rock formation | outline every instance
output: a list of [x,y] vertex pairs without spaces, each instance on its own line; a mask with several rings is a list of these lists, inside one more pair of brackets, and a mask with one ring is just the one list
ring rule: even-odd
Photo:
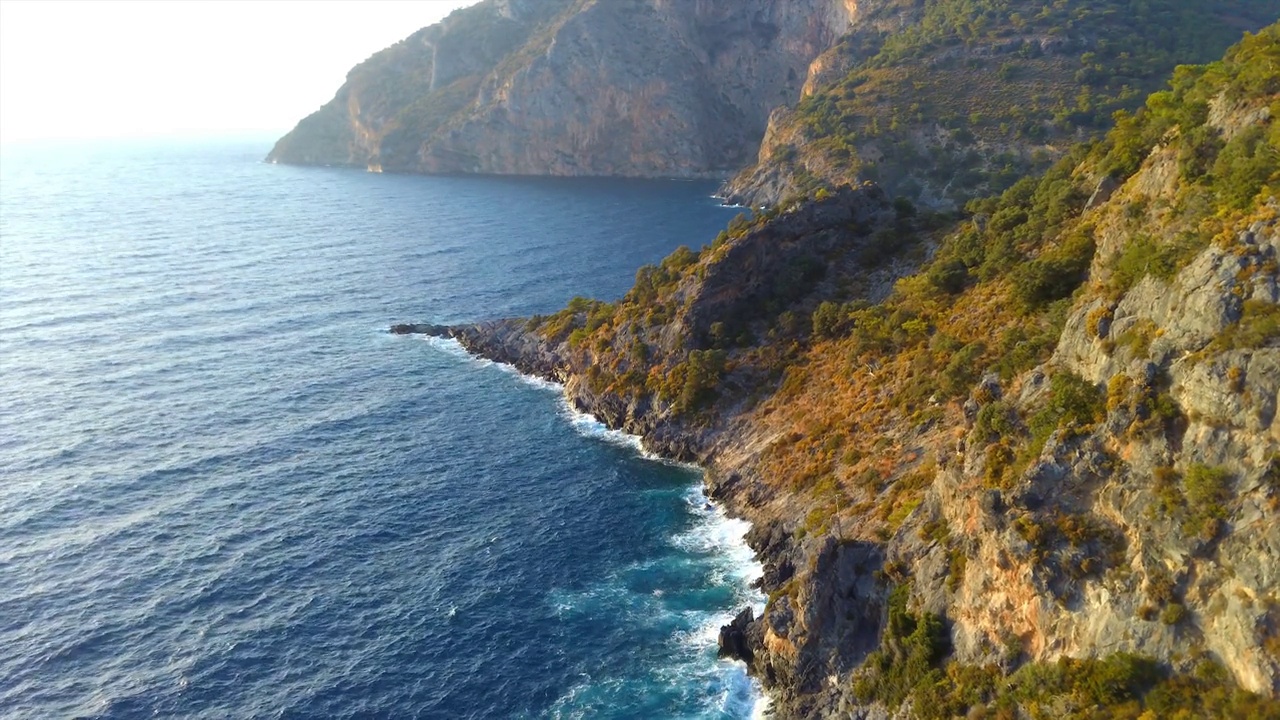
[[967,219],[923,214],[872,184],[817,193],[731,225],[700,252],[682,248],[657,266],[642,268],[630,293],[614,304],[578,299],[557,315],[456,326],[397,326],[396,331],[450,336],[472,352],[563,383],[570,403],[640,437],[652,451],[706,466],[708,494],[755,524],[747,539],[764,563],[765,612],[741,614],[720,633],[721,652],[743,660],[772,693],[777,717],[948,717],[999,712],[1087,718],[1105,710],[1147,716],[1274,717],[1280,712],[1280,272],[1280,68],[1280,24],[1236,46],[1221,63],[1181,70],[1172,89],[1150,98],[1146,112],[1122,122],[1100,143],[1076,147],[1048,172],[974,205]]
[[356,67],[333,99],[278,142],[268,160],[288,163],[347,165],[390,171],[549,175],[719,177],[744,165],[754,156],[772,108],[797,100],[811,61],[846,31],[858,7],[852,0],[650,0],[631,2],[596,0],[485,0],[414,34]]

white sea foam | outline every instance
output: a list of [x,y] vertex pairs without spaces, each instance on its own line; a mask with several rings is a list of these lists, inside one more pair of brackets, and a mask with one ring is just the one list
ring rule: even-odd
[[562,397],[559,404],[561,413],[575,430],[585,437],[596,439],[618,446],[632,449],[639,455],[653,459],[658,459],[644,448],[640,437],[617,430],[611,429],[592,415],[573,408],[567,400]]
[[469,360],[482,366],[496,364],[491,360],[487,360],[470,354],[462,344],[451,337],[437,337],[432,334],[425,334],[422,338],[428,345],[455,357],[460,357],[464,360]]
[[467,360],[479,367],[488,367],[493,366],[504,372],[513,375],[522,382],[528,385],[539,389],[558,393],[563,392],[563,386],[557,383],[534,376],[523,373],[513,366],[509,364],[497,362],[475,355],[466,350],[456,339],[431,336],[423,336],[426,342],[436,348],[450,355]]
[[560,393],[564,391],[564,386],[558,383],[535,376],[526,374],[517,369],[515,366],[503,363],[494,363],[499,369],[515,376],[523,383],[532,387],[543,390]]
[[[751,584],[763,574],[763,567],[744,539],[752,524],[744,520],[729,517],[722,507],[712,502],[700,482],[691,486],[685,494],[685,502],[697,520],[691,528],[670,538],[672,545],[684,551],[715,558],[711,577],[714,584],[731,586],[735,596],[734,607],[722,612],[690,611],[692,630],[679,632],[675,639],[693,653],[701,653],[717,644],[720,627],[730,622],[744,603],[749,604],[758,616],[764,610],[765,596]],[[594,416],[574,408],[563,395],[563,385],[523,374],[513,366],[472,356],[455,339],[429,338],[428,342],[450,354],[466,358],[483,366],[494,365],[534,387],[559,393],[559,412],[580,435],[632,450],[647,459],[699,470],[698,466],[665,459],[647,450],[639,436],[610,428]],[[763,718],[770,703],[758,681],[748,675],[743,663],[716,659],[714,668],[707,668],[720,676],[725,688],[719,698],[720,712],[742,717]],[[557,614],[577,612],[583,601],[602,593],[627,592],[614,580],[574,597],[559,597],[555,603]],[[588,681],[572,689],[556,703],[553,716],[560,717],[564,706],[572,706],[579,693],[592,684]],[[648,598],[660,603],[665,595],[661,590],[654,590]]]
[[[715,613],[694,611],[697,617],[692,631],[678,633],[677,641],[696,652],[716,646],[720,627],[730,622],[743,603],[749,603],[757,617],[764,611],[766,597],[751,584],[763,574],[763,567],[744,539],[751,526],[748,521],[729,517],[725,510],[710,499],[700,481],[685,492],[685,502],[697,519],[692,528],[672,537],[671,543],[679,549],[716,558],[711,582],[728,585],[734,590],[735,606],[729,611]],[[721,699],[721,711],[734,715],[756,718],[763,716],[769,702],[758,681],[748,675],[743,664],[734,661],[716,660],[725,686]],[[663,460],[644,448],[640,437],[609,428],[592,415],[575,410],[562,397],[561,412],[582,435],[633,449],[646,458]]]
[[764,693],[756,692],[751,714],[751,720],[764,720],[768,714],[768,712],[771,702],[771,698]]
[[715,194],[711,194],[710,198],[719,201],[722,208],[738,208],[749,209],[749,206],[729,202],[727,197]]

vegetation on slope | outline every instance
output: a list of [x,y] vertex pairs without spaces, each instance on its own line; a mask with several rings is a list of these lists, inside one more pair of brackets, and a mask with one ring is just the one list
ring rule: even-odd
[[[1007,380],[1046,361],[1055,349],[1067,312],[1077,292],[1115,294],[1146,273],[1172,274],[1209,242],[1231,242],[1235,233],[1263,214],[1274,212],[1261,201],[1280,188],[1280,125],[1269,119],[1225,141],[1204,124],[1213,98],[1271,98],[1271,118],[1280,114],[1280,27],[1272,26],[1235,47],[1223,62],[1180,69],[1170,89],[1153,95],[1137,116],[1120,115],[1117,127],[1101,142],[1077,146],[1042,176],[1020,180],[999,196],[969,203],[970,218],[947,236],[923,271],[899,281],[892,296],[876,306],[858,302],[821,310],[823,333],[787,372],[788,380],[769,404],[775,418],[791,418],[795,442],[776,444],[766,467],[773,475],[790,478],[796,489],[821,488],[831,495],[829,507],[873,509],[884,519],[919,496],[917,491],[893,492],[893,478],[906,477],[926,459],[919,442],[935,426],[957,427],[958,403],[987,371]],[[1082,290],[1096,249],[1093,220],[1081,214],[1100,176],[1126,180],[1158,143],[1167,143],[1179,157],[1195,157],[1178,192],[1156,216],[1134,215],[1146,232],[1113,260],[1109,282]],[[999,488],[1060,424],[1082,428],[1099,419],[1094,410],[1076,409],[1084,400],[1055,399],[1073,393],[1070,379],[1053,379],[1049,414],[1026,419],[1001,417],[999,398],[985,398],[980,423],[992,423],[1004,447],[996,449],[989,482]],[[1261,308],[1241,325],[1240,336],[1260,335],[1248,328],[1269,326]]]
[[919,14],[916,22],[887,35],[859,27],[838,49],[851,69],[843,78],[802,101],[785,123],[794,131],[777,133],[795,140],[774,148],[763,164],[786,167],[800,193],[856,179],[876,179],[894,194],[961,200],[1005,188],[1029,172],[1042,170],[1068,146],[1110,128],[1114,111],[1134,109],[1166,79],[1176,64],[1214,60],[1245,30],[1258,28],[1280,16],[1280,3],[1273,0],[1190,1],[1178,0],[1047,2],[1023,0],[929,0],[918,10],[892,2],[882,13]]
[[1027,663],[1011,674],[998,665],[975,666],[946,661],[949,650],[943,619],[927,613],[912,613],[908,608],[907,587],[899,586],[890,596],[886,628],[879,648],[870,655],[857,675],[854,692],[863,702],[881,702],[892,709],[907,703],[918,720],[949,720],[955,717],[1009,719],[1024,717],[1066,720],[1152,720],[1156,718],[1266,720],[1280,714],[1280,703],[1236,688],[1228,673],[1210,658],[1198,658],[1191,673],[1174,673],[1151,658],[1125,653],[1086,659],[1063,658],[1055,663]]
[[[875,224],[829,230],[846,239],[792,255],[754,301],[709,323],[690,322],[705,284],[743,243],[831,200],[822,189],[808,203],[738,220],[700,252],[682,248],[659,265],[641,269],[634,288],[617,304],[577,300],[556,316],[531,319],[528,328],[584,354],[594,386],[695,425],[746,403],[753,421],[778,438],[760,457],[757,470],[810,509],[795,535],[834,534],[844,541],[882,542],[896,535],[919,504],[957,441],[968,440],[968,453],[982,456],[982,482],[991,490],[1007,490],[1048,447],[1075,451],[1106,420],[1128,412],[1125,434],[1160,433],[1183,421],[1162,377],[1138,384],[1122,374],[1105,389],[1048,364],[1073,304],[1100,302],[1089,326],[1110,322],[1111,303],[1149,276],[1169,279],[1211,243],[1239,255],[1254,252],[1239,241],[1243,229],[1280,211],[1280,24],[1239,42],[1220,63],[1179,67],[1167,89],[1151,95],[1136,114],[1121,112],[1104,139],[1076,146],[1040,177],[1020,179],[999,195],[968,203],[965,218],[950,224],[899,201]],[[1022,644],[1011,640],[1009,663],[984,668],[950,662],[941,619],[907,611],[905,589],[892,597],[884,641],[856,676],[854,692],[862,701],[911,702],[921,717],[948,717],[973,707],[980,717],[1274,717],[1277,704],[1235,689],[1222,670],[1204,658],[1190,675],[1131,654],[1016,667]],[[1049,586],[1066,603],[1074,581],[1099,576],[1115,565],[1125,540],[1095,515],[1049,507],[1008,510],[1033,562],[1064,582]],[[1234,487],[1226,469],[1194,463],[1180,472],[1168,468],[1152,480],[1166,516],[1205,548],[1216,538]],[[1251,301],[1208,349],[1280,347],[1276,306]],[[1173,159],[1157,201],[1125,197],[1100,212],[1084,212],[1096,190],[1120,187],[1159,158]],[[1187,614],[1173,579],[1150,583],[1151,609],[1142,619],[1177,627]],[[868,276],[905,258],[920,265],[884,295],[870,295]],[[1001,396],[1002,388],[1028,381],[1040,365],[1048,375],[1029,406]],[[1111,351],[1143,359],[1154,338],[1137,325]],[[966,555],[953,548],[946,586],[965,573]],[[935,524],[919,532],[945,544],[949,531]],[[908,569],[889,564],[884,578],[904,583]]]
[[[1137,115],[1119,114],[1116,127],[1100,142],[1078,147],[1040,178],[1020,180],[1002,195],[968,204],[969,219],[947,237],[921,272],[899,281],[892,296],[874,306],[853,305],[824,313],[826,332],[787,373],[799,380],[763,405],[762,415],[792,432],[766,457],[765,474],[790,478],[796,491],[811,493],[818,504],[808,521],[811,532],[838,527],[845,538],[888,538],[917,506],[937,470],[937,460],[967,434],[968,453],[982,456],[983,482],[991,489],[1007,491],[1052,439],[1073,457],[1105,418],[1131,417],[1125,433],[1163,432],[1183,419],[1162,378],[1141,387],[1119,374],[1105,391],[1067,371],[1048,366],[1046,388],[1029,412],[999,392],[1051,357],[1069,307],[1098,299],[1102,310],[1089,323],[1107,322],[1112,302],[1148,275],[1168,280],[1211,243],[1241,256],[1256,252],[1239,238],[1255,221],[1275,219],[1280,184],[1280,25],[1272,25],[1233,48],[1222,62],[1178,69],[1168,90],[1152,95]],[[967,711],[978,717],[1277,717],[1280,703],[1239,691],[1211,658],[1182,660],[1196,670],[1176,673],[1151,659],[1125,655],[1016,667],[1022,644],[1011,637],[1009,663],[981,668],[948,661],[937,630],[941,619],[906,611],[905,589],[891,598],[884,642],[858,672],[854,692],[861,700],[911,704],[919,717],[951,717]],[[1097,577],[1115,564],[1124,541],[1101,517],[1059,511],[1052,502],[1038,510],[1007,508],[1036,565],[1064,581],[1048,584],[1064,603],[1080,578]],[[1200,552],[1220,536],[1235,487],[1229,470],[1194,462],[1180,472],[1165,467],[1153,480],[1165,515]],[[1117,207],[1122,223],[1105,231],[1112,253],[1095,258],[1102,235],[1098,215],[1083,212],[1100,177],[1122,185],[1150,158],[1175,158],[1173,176],[1161,184],[1169,193],[1148,204],[1123,200]],[[1250,300],[1236,322],[1205,350],[1280,348],[1276,305]],[[1153,576],[1143,620],[1178,626],[1188,616],[1173,579]],[[1116,351],[1143,360],[1153,339],[1138,326]],[[952,548],[947,580],[950,592],[966,570],[964,550]],[[946,544],[946,526],[928,525],[919,532]],[[970,434],[961,417],[966,399],[976,413]],[[902,580],[907,569],[889,565],[885,575]],[[981,382],[987,372],[998,375],[1002,384]]]
[[[968,203],[968,218],[943,237],[931,259],[919,272],[898,281],[891,295],[878,304],[859,299],[867,271],[894,257],[923,255],[943,217],[918,215],[909,203],[896,203],[896,221],[879,228],[849,228],[857,247],[841,245],[825,254],[798,254],[772,281],[761,299],[735,316],[717,317],[704,332],[679,336],[699,284],[749,232],[762,232],[796,211],[794,205],[735,220],[713,243],[697,252],[683,247],[657,265],[639,269],[634,287],[616,304],[578,298],[555,316],[531,318],[528,328],[591,357],[589,378],[595,390],[658,404],[675,416],[714,412],[716,398],[727,389],[736,401],[743,387],[777,387],[771,398],[755,391],[772,423],[789,427],[786,441],[775,444],[764,464],[768,474],[787,479],[793,490],[829,496],[826,506],[885,520],[917,499],[926,479],[903,491],[894,484],[927,461],[918,441],[934,428],[957,425],[958,403],[987,371],[1007,380],[1046,361],[1056,347],[1068,309],[1086,279],[1095,253],[1094,223],[1081,215],[1100,177],[1127,180],[1156,145],[1166,143],[1182,158],[1180,194],[1112,263],[1111,279],[1089,291],[1115,295],[1146,274],[1171,275],[1207,242],[1225,242],[1266,209],[1255,199],[1273,195],[1280,184],[1280,125],[1268,119],[1226,140],[1205,124],[1213,99],[1260,98],[1280,93],[1280,29],[1273,25],[1235,47],[1221,63],[1180,67],[1169,89],[1152,95],[1137,115],[1117,114],[1117,127],[1099,142],[1077,145],[1042,176],[1022,179],[998,196]],[[1086,426],[1100,418],[1070,399],[1072,380],[1054,377],[1049,408],[1028,420],[1000,418],[1001,403],[986,403],[978,422],[992,425],[1005,447],[992,452],[1008,458],[990,478],[997,487],[1061,425]],[[1274,325],[1269,308],[1249,313],[1236,333],[1245,343]],[[1271,118],[1280,115],[1280,102],[1272,101]],[[879,523],[879,532],[892,532],[892,524]],[[1133,214],[1136,225],[1151,218]]]

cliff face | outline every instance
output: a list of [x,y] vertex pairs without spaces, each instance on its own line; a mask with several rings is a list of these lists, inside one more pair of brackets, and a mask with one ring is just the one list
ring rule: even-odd
[[970,199],[1000,191],[1025,174],[1042,171],[1078,141],[1105,133],[1115,110],[1133,110],[1180,63],[1206,62],[1219,56],[1244,30],[1255,31],[1280,16],[1280,4],[1272,0],[1219,2],[1164,0],[1142,4],[1098,0],[1052,7],[1036,2],[982,3],[885,1],[865,8],[848,34],[813,63],[800,103],[775,109],[756,159],[723,187],[722,194],[738,203],[753,206],[775,204],[790,196],[847,183],[873,179],[889,192],[932,207],[952,210]]
[[975,216],[955,224],[916,212],[872,184],[829,192],[733,224],[705,249],[677,251],[660,265],[640,269],[634,288],[616,304],[577,300],[557,315],[458,327],[402,326],[395,330],[454,336],[471,351],[562,382],[575,406],[638,435],[655,451],[705,465],[710,494],[756,524],[748,539],[765,563],[763,617],[741,616],[721,634],[722,649],[743,660],[773,693],[777,717],[951,717],[995,712],[1054,717],[1139,716],[1276,717],[1280,684],[1280,309],[1280,26],[1272,26],[1211,66],[1181,69],[1172,85],[1096,144],[1077,147],[1045,174],[974,205]]
[[581,0],[534,2],[486,0],[415,34],[354,68],[335,98],[279,141],[268,160],[288,163],[353,165],[395,171],[688,177],[718,175],[739,168],[755,155],[771,108],[798,99],[811,60],[838,39],[853,19],[858,5],[852,0],[799,0],[783,3],[760,0],[650,0],[624,3]]

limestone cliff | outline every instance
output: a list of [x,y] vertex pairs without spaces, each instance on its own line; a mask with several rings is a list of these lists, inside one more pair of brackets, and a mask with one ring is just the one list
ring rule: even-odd
[[846,31],[858,7],[852,0],[649,0],[630,2],[611,0],[485,0],[411,36],[354,68],[336,97],[279,141],[268,160],[290,163],[351,165],[391,171],[601,176],[720,176],[741,167],[754,156],[772,108],[798,99],[810,62]]
[[734,223],[700,252],[682,248],[660,264],[639,270],[634,288],[616,304],[577,299],[557,315],[456,327],[400,326],[394,331],[450,335],[474,352],[562,382],[574,405],[643,437],[649,449],[706,466],[710,494],[756,524],[748,539],[763,561],[764,616],[742,615],[722,631],[721,648],[744,661],[774,695],[777,717],[1142,717],[1277,717],[1280,703],[1280,225],[1280,26],[1271,26],[1212,65],[1179,69],[1172,84],[1097,143],[1077,146],[1047,172],[973,205],[965,220],[922,214],[872,184],[827,191]]

